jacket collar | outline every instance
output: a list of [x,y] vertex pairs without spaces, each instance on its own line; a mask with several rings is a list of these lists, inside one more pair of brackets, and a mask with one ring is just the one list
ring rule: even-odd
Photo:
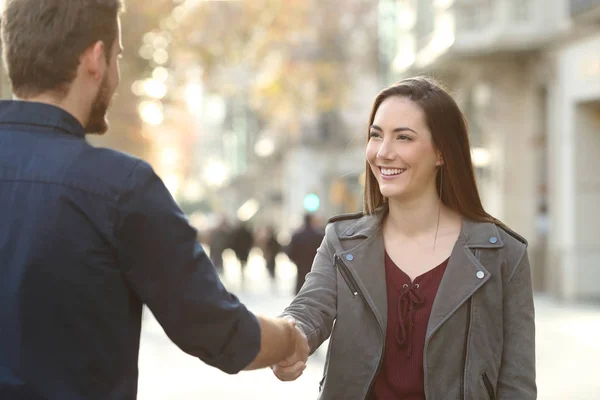
[[[461,231],[452,252],[433,305],[427,330],[426,340],[428,341],[441,325],[469,298],[490,279],[491,275],[478,259],[478,249],[496,249],[504,246],[498,227],[494,224],[478,222],[463,218]],[[384,257],[384,249],[381,223],[387,212],[387,208],[382,208],[373,214],[364,216],[337,233],[336,253],[353,274],[367,302],[371,307],[384,333],[387,326],[387,292],[385,280]],[[342,241],[354,244],[354,246],[342,245]]]
[[[473,221],[467,218],[463,218],[459,241],[462,237],[463,244],[473,249],[480,248],[500,248],[504,246],[498,227],[492,223],[485,223]],[[381,207],[373,214],[364,216],[360,218],[353,224],[338,233],[339,240],[357,239],[363,237],[370,237],[374,232],[380,228],[383,218],[387,213],[387,207]]]
[[75,136],[83,138],[85,134],[84,128],[78,120],[72,115],[66,111],[58,107],[49,104],[29,101],[3,100],[0,103],[0,125],[23,125],[54,129]]

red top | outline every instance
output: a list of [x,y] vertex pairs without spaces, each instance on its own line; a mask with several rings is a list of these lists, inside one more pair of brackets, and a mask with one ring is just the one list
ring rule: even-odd
[[425,400],[424,386],[423,353],[427,326],[433,303],[448,262],[448,259],[435,268],[416,278],[412,284],[409,277],[397,266],[385,252],[385,264],[388,307],[388,317],[385,346],[385,352],[382,364],[374,385],[370,400]]

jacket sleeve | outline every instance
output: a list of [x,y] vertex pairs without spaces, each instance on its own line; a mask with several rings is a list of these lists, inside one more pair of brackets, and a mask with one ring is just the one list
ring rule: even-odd
[[537,398],[535,363],[535,331],[533,295],[530,266],[526,248],[525,248],[519,262],[509,278],[504,291],[504,344],[498,381],[497,396],[498,400],[519,399],[528,400]]
[[[330,335],[337,312],[337,273],[334,263],[334,255],[327,241],[326,235],[316,253],[310,273],[307,274],[305,282],[301,290],[292,302],[285,310],[283,315],[294,317],[298,325],[307,336],[312,354]],[[331,223],[326,229],[332,229]]]
[[197,234],[175,202],[161,180],[146,162],[139,162],[129,177],[130,186],[120,197],[117,202],[114,232],[117,257],[126,279],[132,289],[142,301],[146,303],[171,340],[185,352],[227,373],[237,373],[251,362],[260,351],[260,328],[256,319],[236,297],[225,289],[207,255],[197,241]]

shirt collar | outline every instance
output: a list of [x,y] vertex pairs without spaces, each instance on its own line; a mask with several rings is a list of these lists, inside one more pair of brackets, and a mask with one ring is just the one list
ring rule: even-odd
[[2,100],[0,103],[0,124],[25,125],[52,128],[68,134],[80,137],[85,137],[85,129],[75,117],[66,111],[56,106],[44,103],[26,101]]

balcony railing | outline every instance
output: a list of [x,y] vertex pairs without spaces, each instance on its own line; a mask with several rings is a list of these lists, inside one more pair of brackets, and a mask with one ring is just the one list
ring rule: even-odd
[[[502,49],[506,50],[515,49],[523,50],[537,46],[560,28],[561,18],[566,17],[559,12],[565,0],[482,0],[464,1],[457,0],[453,7],[456,30],[456,40],[454,48],[458,50],[472,51]],[[594,3],[600,3],[600,0],[595,0]]]
[[583,13],[590,11],[595,8],[600,6],[600,0],[569,0],[569,10],[571,16],[577,16]]

